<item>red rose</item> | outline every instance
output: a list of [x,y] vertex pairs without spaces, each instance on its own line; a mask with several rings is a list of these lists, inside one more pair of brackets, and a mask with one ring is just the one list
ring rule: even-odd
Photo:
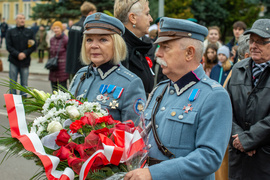
[[95,125],[95,121],[96,117],[95,113],[86,112],[83,117],[82,116],[80,120],[86,124],[91,125]]
[[71,123],[70,127],[71,133],[75,133],[80,129],[81,129],[84,124],[85,126],[85,123],[79,120],[75,120],[77,121]]
[[60,150],[54,151],[53,155],[57,156],[61,161],[66,160],[70,157],[74,156],[73,155],[73,153],[67,148],[63,146],[60,147],[62,148],[58,149]]
[[82,166],[84,162],[85,161],[81,159],[76,157],[71,157],[67,160],[68,162],[68,164],[73,170],[74,171],[78,174],[80,174],[80,171]]
[[104,122],[109,125],[114,124],[115,124],[115,122],[111,115],[107,116],[100,117],[96,119],[96,123],[99,124],[103,122]]
[[57,137],[55,141],[58,146],[63,146],[67,144],[68,144],[69,138],[70,140],[70,135],[68,134],[66,129],[62,129],[61,131],[60,129],[60,132]]
[[99,134],[105,134],[103,135],[108,136],[110,132],[110,131],[106,126],[105,128],[99,129],[94,131],[94,133],[98,135]]

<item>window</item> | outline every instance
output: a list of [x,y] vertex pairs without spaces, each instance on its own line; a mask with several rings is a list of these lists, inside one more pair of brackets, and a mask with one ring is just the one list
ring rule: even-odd
[[19,13],[19,5],[20,4],[16,3],[14,5],[14,19],[16,19],[16,17]]
[[9,20],[10,4],[8,3],[4,3],[3,6],[3,18],[5,18],[5,20]]
[[31,4],[29,3],[24,3],[23,10],[26,20],[30,19],[31,11]]

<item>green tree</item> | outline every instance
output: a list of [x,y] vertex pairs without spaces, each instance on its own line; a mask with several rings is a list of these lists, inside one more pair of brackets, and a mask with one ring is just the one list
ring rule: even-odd
[[178,18],[185,19],[189,18],[193,18],[194,15],[192,14],[190,6],[192,1],[193,0],[165,0],[165,9],[164,7],[165,12],[165,16],[167,17]]
[[[80,17],[81,15],[80,11],[80,7],[84,1],[85,0],[59,0],[59,3],[54,0],[48,0],[49,3],[43,4],[36,4],[36,6],[32,8],[33,12],[31,17],[35,20],[39,19],[43,20],[47,20],[49,23],[55,20],[59,20],[63,22],[67,22],[69,18],[70,19],[76,19]],[[114,1],[112,0],[92,0],[88,2],[91,2],[96,5],[98,11],[101,12],[107,10],[107,12],[113,13],[113,7]]]
[[259,0],[218,0],[220,1],[214,0],[192,0],[191,11],[194,15],[194,17],[198,20],[200,24],[207,26],[217,25],[221,28],[222,34],[221,40],[225,42],[226,35],[232,35],[232,27],[233,23],[239,20],[245,22],[249,26],[258,18],[259,10],[260,12]]

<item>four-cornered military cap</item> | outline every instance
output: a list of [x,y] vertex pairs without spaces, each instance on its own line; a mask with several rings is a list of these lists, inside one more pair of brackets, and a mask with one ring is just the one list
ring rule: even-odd
[[244,32],[244,35],[252,33],[254,33],[263,38],[270,38],[270,19],[258,19],[260,20],[256,20],[252,26],[252,28],[251,29]]
[[208,31],[207,28],[196,23],[192,22],[188,20],[171,18],[163,17],[160,21],[160,31],[158,39],[154,42],[157,43],[158,43],[175,39],[183,38],[184,37],[196,39],[202,41],[204,41],[205,37],[208,35]]
[[103,13],[98,12],[88,16],[87,17],[84,22],[84,34],[114,34],[116,33],[120,35],[124,34],[125,30],[125,28],[121,21],[116,18],[113,17],[105,14]]

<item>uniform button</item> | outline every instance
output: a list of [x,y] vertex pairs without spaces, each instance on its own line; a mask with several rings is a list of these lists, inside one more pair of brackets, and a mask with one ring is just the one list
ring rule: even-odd
[[176,92],[174,90],[170,90],[170,94],[172,95]]
[[163,107],[162,106],[161,111],[163,111],[167,108]]
[[171,116],[175,116],[176,114],[176,112],[174,110],[172,113],[171,111]]
[[148,145],[149,150],[152,146],[151,144],[148,144]]
[[181,121],[182,120],[184,116],[183,115],[179,115],[178,117]]
[[147,113],[144,115],[147,116],[149,114]]
[[205,80],[206,80],[206,78],[202,79]]
[[160,126],[156,125],[156,129],[157,128]]
[[84,91],[86,94],[87,90],[87,89],[85,89]]

